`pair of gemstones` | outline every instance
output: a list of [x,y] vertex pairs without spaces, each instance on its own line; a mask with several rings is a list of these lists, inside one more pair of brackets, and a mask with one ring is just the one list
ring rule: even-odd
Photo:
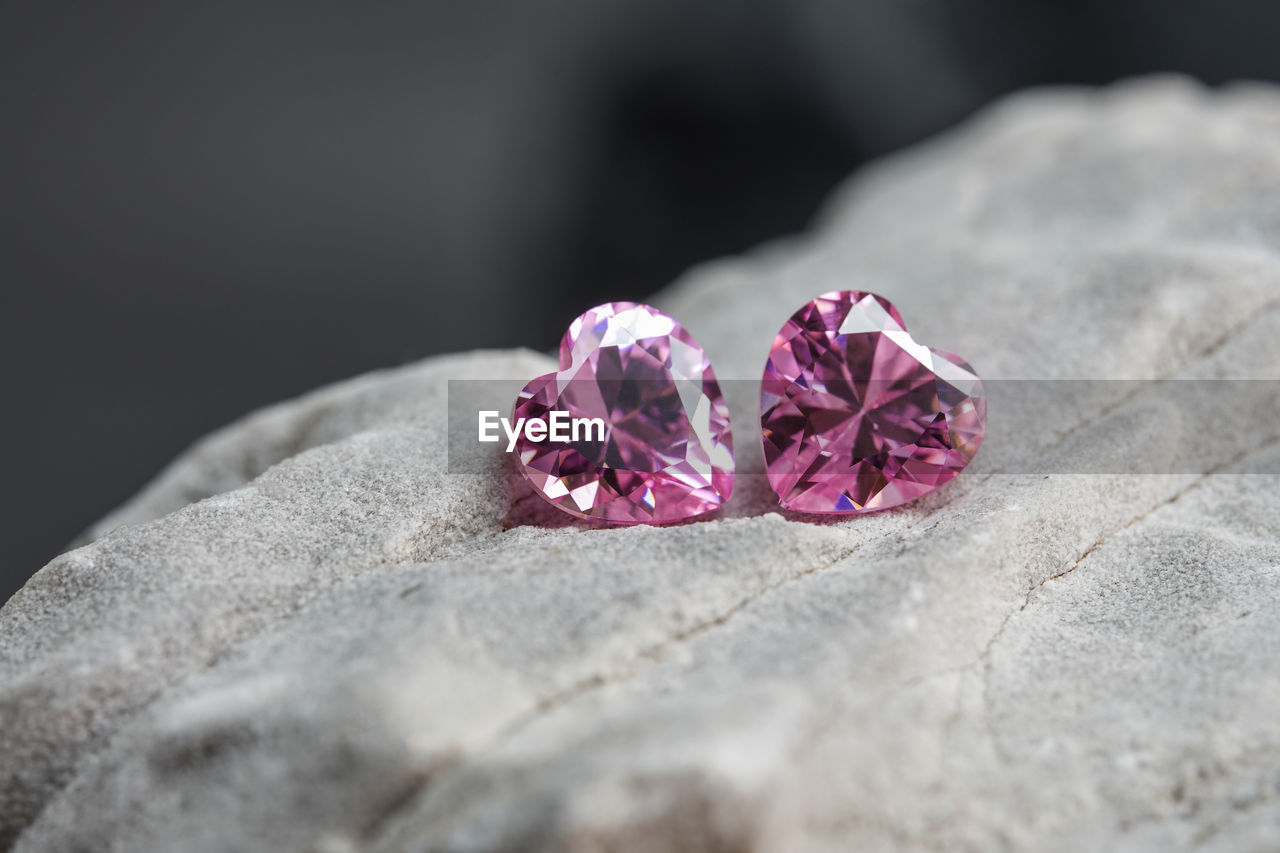
[[[881,296],[856,290],[821,295],[796,312],[776,335],[762,375],[760,421],[767,477],[783,508],[806,513],[862,513],[893,507],[927,494],[954,478],[976,454],[985,432],[986,406],[981,380],[958,356],[914,342],[895,307]],[[531,380],[517,398],[513,418],[546,421],[555,410],[574,418],[601,418],[605,437],[566,442],[534,441],[521,434],[515,446],[520,470],[536,492],[560,509],[586,519],[622,524],[674,522],[714,512],[732,495],[734,468],[729,412],[705,351],[676,320],[647,305],[616,301],[593,308],[573,321],[560,344],[558,371]]]

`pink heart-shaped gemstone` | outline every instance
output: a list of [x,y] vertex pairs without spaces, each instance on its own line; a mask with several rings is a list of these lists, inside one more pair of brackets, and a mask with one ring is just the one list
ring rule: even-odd
[[867,512],[896,506],[926,494],[954,478],[975,456],[985,432],[986,402],[981,381],[968,364],[955,355],[918,344],[909,336],[895,307],[880,295],[859,291],[840,291],[821,295],[791,317],[776,336],[762,377],[761,426],[768,477],[784,508],[811,513]]
[[677,321],[650,306],[627,302],[615,302],[594,307],[573,321],[560,344],[560,370],[531,380],[517,397],[511,422],[544,421],[551,428],[552,412],[564,412],[568,419],[601,419],[603,436],[584,423],[576,439],[534,441],[522,429],[515,445],[519,469],[537,493],[564,511],[583,518],[623,524],[672,522],[712,512],[729,499],[733,485],[733,458],[728,409],[704,351]]

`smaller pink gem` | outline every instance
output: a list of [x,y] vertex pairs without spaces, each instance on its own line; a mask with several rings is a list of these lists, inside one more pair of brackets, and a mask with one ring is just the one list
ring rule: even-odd
[[651,307],[625,301],[596,306],[573,321],[560,344],[560,370],[531,380],[518,396],[512,418],[549,422],[552,411],[565,412],[569,418],[601,419],[605,425],[603,442],[584,428],[576,441],[532,441],[522,430],[515,446],[519,469],[538,494],[562,510],[579,517],[621,524],[674,522],[712,512],[728,500],[732,490],[733,460],[728,410],[705,353],[689,333],[671,317]]
[[802,308],[778,331],[762,378],[761,425],[768,479],[784,508],[811,513],[865,512],[893,507],[927,494],[955,477],[974,458],[985,432],[986,402],[981,381],[968,364],[955,355],[918,344],[909,336],[895,307],[880,295],[856,291],[825,293]]

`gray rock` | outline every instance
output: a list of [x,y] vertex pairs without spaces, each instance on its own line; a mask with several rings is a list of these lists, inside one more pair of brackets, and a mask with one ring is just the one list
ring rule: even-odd
[[[0,611],[0,839],[23,851],[108,850],[993,850],[1270,850],[1280,847],[1280,498],[1275,476],[1245,473],[1280,464],[1280,423],[1224,412],[1220,428],[1199,434],[1206,473],[1057,474],[990,441],[967,472],[943,490],[900,510],[833,522],[778,515],[760,481],[749,413],[735,418],[744,484],[723,518],[668,528],[595,529],[553,518],[520,493],[497,451],[473,473],[450,473],[443,462],[446,379],[533,376],[551,365],[537,353],[476,352],[364,377],[255,414],[201,442],[92,533],[92,542],[53,561]],[[700,338],[722,377],[753,378],[781,319],[823,289],[864,286],[892,297],[918,339],[962,353],[986,378],[1280,378],[1280,93],[1256,86],[1213,93],[1167,78],[1096,91],[1048,91],[1008,99],[951,134],[871,168],[841,190],[812,234],[695,270],[657,301]],[[1039,446],[1042,457],[1138,453],[1182,426],[1152,385],[1080,408]],[[1031,412],[991,410],[1008,435],[1044,429]]]

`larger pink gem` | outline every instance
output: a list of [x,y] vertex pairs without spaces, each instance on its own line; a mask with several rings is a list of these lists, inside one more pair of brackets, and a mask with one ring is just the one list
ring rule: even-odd
[[763,375],[761,402],[762,437],[769,481],[785,508],[810,513],[866,512],[896,506],[924,495],[954,478],[975,456],[985,432],[986,402],[981,381],[970,366],[957,356],[918,344],[906,331],[898,311],[883,297],[858,290],[823,294],[793,315],[776,336]]
[[[561,341],[559,370],[530,381],[517,398],[512,420],[546,421],[550,431],[553,412],[561,412],[561,436],[568,430],[566,419],[577,420],[581,427],[568,441],[532,440],[523,430],[515,448],[521,472],[543,498],[574,516],[615,523],[668,523],[715,511],[731,496],[734,463],[728,410],[705,353],[689,333],[669,316],[649,306],[617,301],[595,307],[574,320]],[[603,435],[588,425],[590,419],[600,419]]]

